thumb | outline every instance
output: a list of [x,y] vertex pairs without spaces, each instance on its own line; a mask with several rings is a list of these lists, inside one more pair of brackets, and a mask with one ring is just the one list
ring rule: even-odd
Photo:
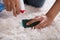
[[42,16],[41,18],[35,18],[28,22],[26,25],[29,25],[37,21],[42,21],[43,20]]

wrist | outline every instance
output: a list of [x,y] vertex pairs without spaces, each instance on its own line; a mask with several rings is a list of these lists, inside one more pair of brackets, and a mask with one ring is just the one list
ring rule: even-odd
[[49,20],[53,21],[55,19],[51,16],[46,14],[46,16]]

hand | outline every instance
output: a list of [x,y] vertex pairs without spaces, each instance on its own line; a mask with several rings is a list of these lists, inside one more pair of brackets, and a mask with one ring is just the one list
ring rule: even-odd
[[51,24],[53,20],[50,19],[52,18],[45,16],[40,16],[42,17],[37,17],[32,20],[25,25],[29,25],[34,22],[39,21],[41,22],[37,25],[33,27],[36,29],[38,29],[43,28]]
[[15,15],[16,17],[18,13],[19,15],[19,1],[17,0],[5,0],[3,1],[5,5],[7,11],[9,11],[13,10],[14,17]]

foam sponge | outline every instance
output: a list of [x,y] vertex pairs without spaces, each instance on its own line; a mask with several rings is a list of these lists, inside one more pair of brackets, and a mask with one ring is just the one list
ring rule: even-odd
[[41,22],[39,21],[35,22],[29,25],[27,25],[25,24],[33,19],[24,19],[23,21],[22,19],[22,24],[24,28],[27,28],[35,26],[39,24]]

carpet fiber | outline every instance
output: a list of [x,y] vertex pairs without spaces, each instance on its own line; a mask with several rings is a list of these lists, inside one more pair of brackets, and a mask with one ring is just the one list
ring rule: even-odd
[[46,14],[48,11],[52,6],[55,2],[54,0],[46,0],[46,1],[43,7],[41,8],[36,8],[26,5],[25,4],[26,9],[26,13],[22,14],[21,14],[16,17],[13,16],[12,12],[8,12],[4,10],[4,11],[0,13],[0,40],[60,40],[60,14],[57,15],[57,16],[50,26],[47,27],[42,29],[37,29],[25,28],[27,29],[23,28],[22,24],[21,20],[22,22],[22,19],[27,19],[34,18],[36,16],[40,16]]

